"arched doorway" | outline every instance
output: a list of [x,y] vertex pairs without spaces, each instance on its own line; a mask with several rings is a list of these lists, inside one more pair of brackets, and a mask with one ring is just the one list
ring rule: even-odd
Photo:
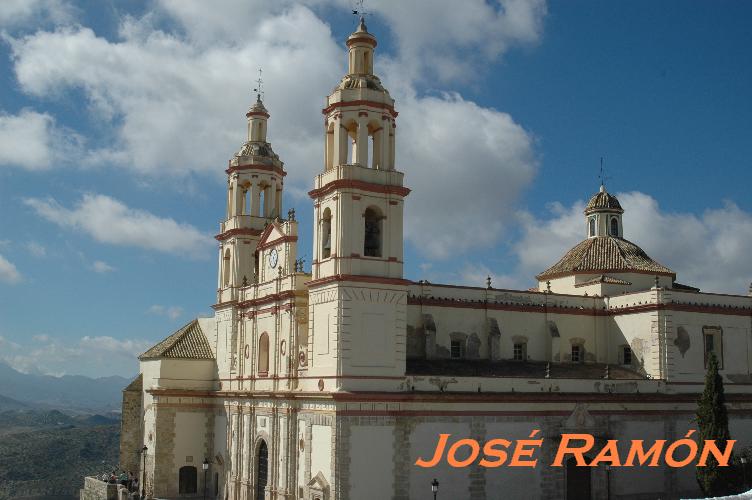
[[591,489],[591,467],[585,466],[577,466],[576,457],[570,457],[566,463],[566,500],[592,500]]
[[184,466],[179,469],[179,494],[193,494],[197,492],[197,471],[196,467],[190,466]]
[[268,471],[268,449],[264,440],[261,440],[259,447],[258,446],[256,469],[256,500],[265,500],[265,490],[267,485]]

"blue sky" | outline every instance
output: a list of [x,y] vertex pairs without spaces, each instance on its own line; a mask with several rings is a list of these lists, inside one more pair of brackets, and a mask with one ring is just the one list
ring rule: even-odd
[[[8,0],[0,4],[0,356],[18,369],[58,374],[132,375],[137,369],[133,356],[197,315],[210,313],[216,282],[215,233],[224,210],[226,162],[243,143],[244,119],[258,65],[264,68],[270,139],[289,171],[283,204],[296,207],[302,235],[299,252],[310,263],[311,209],[306,193],[321,166],[323,149],[320,111],[326,95],[346,71],[343,41],[355,25],[346,0],[193,2],[172,0],[126,1]],[[678,279],[710,291],[745,294],[752,277],[752,210],[749,193],[752,167],[752,66],[750,62],[752,5],[746,2],[467,1],[460,10],[451,2],[372,1],[369,28],[379,39],[375,69],[398,102],[397,164],[412,191],[406,209],[406,274],[408,278],[481,286],[489,273],[497,286],[528,288],[533,278],[583,237],[582,205],[597,188],[600,157],[605,157],[608,190],[618,194],[625,208],[625,236],[678,273]]]

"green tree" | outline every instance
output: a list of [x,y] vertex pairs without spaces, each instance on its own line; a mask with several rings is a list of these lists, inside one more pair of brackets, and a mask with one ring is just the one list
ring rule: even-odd
[[[708,361],[704,390],[699,400],[696,415],[696,421],[698,425],[698,437],[700,450],[706,440],[714,440],[719,449],[724,450],[729,438],[728,418],[725,400],[723,381],[718,371],[719,369],[718,362],[714,354],[710,353]],[[720,496],[730,493],[730,488],[728,468],[720,466],[714,456],[710,454],[707,461],[706,466],[696,468],[696,475],[700,488],[706,496]]]

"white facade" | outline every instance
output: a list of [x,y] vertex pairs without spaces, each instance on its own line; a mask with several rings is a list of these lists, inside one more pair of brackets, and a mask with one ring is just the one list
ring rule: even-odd
[[[328,98],[324,112],[324,165],[310,193],[314,207],[312,273],[307,274],[297,260],[297,223],[292,212],[281,218],[285,170],[265,137],[268,113],[259,99],[249,111],[248,140],[228,165],[227,219],[220,226],[218,288],[214,316],[173,336],[142,356],[139,430],[123,449],[146,448],[146,492],[161,499],[203,495],[205,485],[210,499],[428,499],[432,478],[440,479],[440,498],[569,498],[576,487],[580,498],[606,498],[609,487],[613,498],[672,498],[697,492],[693,468],[594,469],[576,480],[566,468],[548,467],[559,433],[575,428],[599,439],[679,439],[690,428],[710,349],[721,358],[733,436],[740,447],[752,445],[752,297],[701,293],[675,282],[675,275],[626,240],[618,201],[602,189],[586,212],[583,249],[608,264],[605,252],[627,252],[626,263],[613,268],[569,255],[540,277],[536,291],[462,287],[403,279],[403,209],[408,190],[395,163],[396,116],[394,102],[373,72],[375,40],[362,23],[348,39],[349,71]],[[546,438],[538,468],[418,468],[415,459],[430,456],[440,433],[477,439],[523,439],[538,428]],[[211,349],[208,358],[195,342]],[[204,485],[203,460],[209,463]]]

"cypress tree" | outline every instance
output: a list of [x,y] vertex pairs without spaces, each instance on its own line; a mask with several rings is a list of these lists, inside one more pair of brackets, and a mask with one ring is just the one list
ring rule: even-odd
[[[720,450],[724,450],[729,437],[728,419],[722,378],[718,372],[718,362],[714,354],[710,353],[708,361],[704,390],[699,400],[696,415],[696,421],[698,425],[698,444],[701,451],[705,440],[715,440],[716,444]],[[696,475],[700,488],[706,496],[720,496],[730,493],[729,475],[726,467],[720,467],[714,456],[710,454],[705,467],[696,467]]]

